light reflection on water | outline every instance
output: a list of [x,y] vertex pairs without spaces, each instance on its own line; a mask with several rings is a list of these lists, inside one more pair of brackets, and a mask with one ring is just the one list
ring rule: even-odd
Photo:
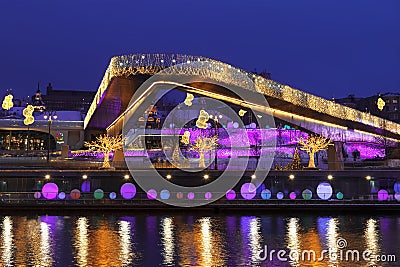
[[216,266],[374,266],[400,266],[398,262],[383,263],[375,260],[354,262],[349,262],[327,255],[319,262],[311,262],[301,258],[289,259],[285,262],[279,262],[276,258],[259,261],[260,252],[267,245],[268,251],[285,249],[294,253],[300,253],[305,250],[313,250],[318,258],[324,250],[339,252],[338,240],[346,239],[348,249],[363,251],[367,250],[374,254],[394,254],[400,260],[400,249],[398,245],[400,240],[400,219],[396,217],[373,217],[351,216],[323,217],[303,216],[292,217],[279,215],[263,216],[225,216],[221,215],[205,216],[190,215],[158,216],[141,215],[120,217],[110,216],[0,216],[1,234],[1,266]]

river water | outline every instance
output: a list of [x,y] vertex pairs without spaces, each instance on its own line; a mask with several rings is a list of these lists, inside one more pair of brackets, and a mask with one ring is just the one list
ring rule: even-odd
[[226,215],[214,214],[200,215],[190,214],[155,215],[141,214],[125,216],[117,215],[103,215],[43,216],[39,215],[19,216],[0,216],[1,232],[1,266],[347,266],[400,266],[400,216],[365,216],[358,215],[328,216],[312,216],[305,215],[293,216],[276,214],[270,215]]

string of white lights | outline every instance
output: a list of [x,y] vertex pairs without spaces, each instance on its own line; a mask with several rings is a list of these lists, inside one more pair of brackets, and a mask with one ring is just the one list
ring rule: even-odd
[[[231,85],[239,86],[249,90],[255,90],[268,96],[283,100],[298,106],[309,109],[341,119],[357,122],[383,129],[400,135],[400,125],[396,123],[334,102],[279,83],[245,71],[234,67],[228,64],[208,58],[177,54],[133,54],[129,55],[116,56],[112,58],[85,119],[84,124],[85,129],[109,85],[110,81],[115,77],[127,77],[139,74],[144,74],[153,75],[168,67],[166,74],[172,73],[178,75],[198,76],[214,80]],[[247,76],[249,80],[243,79],[243,75]]]

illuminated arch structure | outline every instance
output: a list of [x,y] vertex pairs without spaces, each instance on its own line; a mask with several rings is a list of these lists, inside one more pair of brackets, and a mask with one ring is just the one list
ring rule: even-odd
[[[304,129],[310,132],[324,135],[339,143],[345,143],[350,141],[359,142],[373,142],[378,138],[383,138],[393,143],[400,142],[400,124],[389,121],[305,92],[246,71],[216,60],[202,57],[174,54],[133,54],[113,57],[107,69],[85,119],[84,124],[87,134],[87,139],[89,134],[96,130],[101,131],[107,130],[110,134],[120,133],[123,125],[123,116],[131,98],[136,90],[147,78],[170,66],[172,72],[182,75],[196,75],[225,84],[239,87],[261,93],[265,96],[270,106],[270,110],[274,117],[281,120],[294,127]],[[218,85],[196,83],[193,90],[186,90],[198,95],[204,95],[222,99],[232,95]],[[202,65],[201,69],[183,67],[194,61]],[[254,85],[242,79],[244,73],[254,84]],[[245,102],[242,107],[246,108]]]

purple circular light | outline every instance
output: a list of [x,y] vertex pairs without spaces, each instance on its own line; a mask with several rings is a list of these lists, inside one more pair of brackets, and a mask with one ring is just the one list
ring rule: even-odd
[[66,195],[65,194],[64,192],[60,192],[58,195],[58,198],[62,200],[64,200]]
[[126,183],[121,186],[120,191],[121,196],[125,199],[133,199],[136,194],[136,186],[131,183]]
[[193,192],[189,192],[187,195],[187,198],[191,200],[193,200],[195,196]]
[[291,192],[289,196],[291,200],[297,199],[296,198],[297,196],[295,192]]
[[226,198],[229,200],[234,200],[236,197],[236,193],[235,191],[231,189],[232,190],[228,190],[226,193]]
[[39,199],[41,197],[41,193],[39,192],[35,192],[34,194],[34,198],[37,199]]
[[378,191],[378,199],[379,201],[383,201],[388,199],[388,192],[386,190],[382,189]]
[[246,183],[242,185],[241,190],[241,194],[244,199],[250,200],[254,198],[256,194],[256,186],[252,183]]
[[87,180],[83,182],[81,186],[81,191],[84,192],[90,192],[91,190],[90,191],[91,186],[90,181]]
[[152,200],[156,199],[157,195],[157,194],[156,190],[152,189],[151,189],[147,191],[147,198]]
[[77,189],[73,189],[72,191],[71,189],[70,195],[71,199],[74,199],[75,200],[80,198],[80,194],[81,195],[79,190]]
[[43,186],[42,191],[43,197],[47,199],[55,199],[57,197],[58,193],[58,186],[54,183],[47,183]]
[[278,197],[276,198],[280,200],[284,198],[284,194],[282,192],[278,192],[276,196]]
[[207,199],[211,199],[212,197],[212,193],[210,192],[206,192],[205,195],[206,200]]
[[395,193],[394,197],[395,197],[396,200],[400,202],[400,193]]

